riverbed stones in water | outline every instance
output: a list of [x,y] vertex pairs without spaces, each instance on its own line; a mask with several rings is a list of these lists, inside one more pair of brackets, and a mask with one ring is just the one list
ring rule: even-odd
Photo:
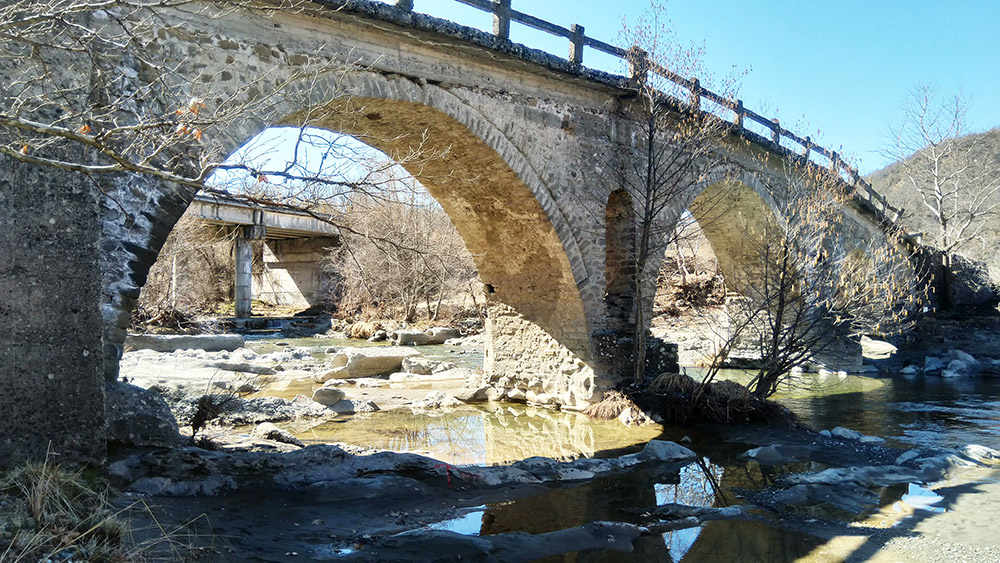
[[652,440],[646,444],[642,451],[635,455],[640,461],[648,461],[653,460],[669,462],[688,461],[697,459],[697,455],[689,449],[674,442],[658,440]]
[[775,466],[809,460],[814,449],[804,446],[769,445],[756,448],[747,451],[742,456],[756,461],[762,465]]
[[324,386],[317,389],[313,392],[312,400],[323,405],[332,406],[344,399],[345,395],[344,391],[338,388],[329,386]]
[[349,348],[343,348],[334,355],[330,362],[331,368],[346,367],[352,377],[365,377],[386,374],[399,371],[405,358],[418,356],[419,352],[410,348],[393,346],[385,347]]

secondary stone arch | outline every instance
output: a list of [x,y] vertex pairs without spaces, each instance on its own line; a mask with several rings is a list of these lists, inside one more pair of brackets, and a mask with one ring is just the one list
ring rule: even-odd
[[785,232],[786,220],[774,196],[763,181],[755,174],[743,171],[720,170],[708,175],[704,180],[696,185],[687,208],[710,244],[717,259],[719,268],[728,286],[738,292],[750,285],[757,283],[758,259],[747,246],[748,233],[759,236],[765,233],[772,235]]

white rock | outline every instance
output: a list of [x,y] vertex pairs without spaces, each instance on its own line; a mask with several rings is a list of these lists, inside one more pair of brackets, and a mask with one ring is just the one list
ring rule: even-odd
[[344,348],[337,352],[330,361],[331,368],[346,367],[349,371],[351,377],[364,377],[392,373],[400,370],[404,359],[409,357],[418,356],[420,353],[411,348],[392,346],[379,347],[351,348]]
[[325,383],[334,379],[346,379],[351,377],[349,369],[345,366],[341,366],[333,369],[320,371],[313,375],[313,380],[319,383]]
[[951,370],[945,369],[940,372],[940,376],[944,378],[953,378],[960,377],[961,373]]

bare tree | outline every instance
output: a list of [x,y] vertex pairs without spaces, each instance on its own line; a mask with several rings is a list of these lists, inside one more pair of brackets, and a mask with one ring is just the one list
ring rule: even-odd
[[973,144],[960,142],[968,131],[966,122],[967,102],[960,93],[942,99],[933,86],[923,84],[915,87],[905,105],[903,122],[893,130],[893,145],[884,152],[888,156],[899,161],[905,185],[904,190],[916,196],[920,209],[911,215],[928,217],[934,230],[931,234],[932,244],[942,251],[946,273],[954,254],[968,249],[970,242],[978,241],[1000,215],[1000,175],[994,155]]
[[734,280],[728,280],[741,295],[728,299],[726,332],[706,384],[733,352],[741,348],[759,358],[760,367],[748,386],[757,399],[769,397],[797,366],[826,353],[831,354],[844,339],[856,339],[869,334],[891,334],[904,329],[911,321],[910,313],[923,303],[907,270],[907,258],[902,254],[899,233],[890,232],[884,237],[870,237],[857,247],[846,244],[840,232],[843,210],[849,206],[851,194],[844,184],[827,170],[808,164],[787,164],[784,176],[769,180],[794,185],[800,194],[781,220],[765,212],[765,224],[745,224],[739,254],[745,257]]
[[365,194],[355,194],[341,210],[338,220],[356,234],[348,236],[332,256],[331,268],[338,279],[339,308],[344,312],[370,314],[393,314],[409,323],[417,320],[420,304],[425,305],[427,319],[435,320],[445,299],[461,291],[476,275],[475,267],[462,239],[443,210],[425,193],[400,190],[390,197],[373,198]]
[[[724,138],[729,131],[728,124],[701,108],[699,80],[683,78],[700,74],[701,49],[696,47],[682,48],[676,41],[662,7],[655,7],[634,28],[626,30],[625,35],[632,43],[628,59],[631,73],[636,82],[639,126],[634,139],[628,139],[638,150],[623,152],[630,156],[613,169],[616,175],[614,179],[625,195],[618,198],[631,205],[633,211],[625,217],[608,217],[607,221],[631,221],[631,226],[623,231],[631,246],[629,270],[634,299],[631,305],[632,375],[637,382],[644,377],[650,311],[645,306],[655,293],[660,264],[665,251],[681,233],[675,227],[684,210],[681,202],[686,201],[694,185],[703,179],[708,171],[726,162],[728,151]],[[720,85],[723,92],[731,91],[733,78]],[[679,87],[677,83],[690,83],[689,89]]]

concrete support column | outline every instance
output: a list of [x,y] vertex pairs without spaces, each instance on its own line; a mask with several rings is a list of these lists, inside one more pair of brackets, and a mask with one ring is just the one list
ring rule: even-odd
[[252,274],[253,252],[251,240],[261,240],[265,238],[265,227],[258,225],[244,226],[236,240],[235,255],[235,287],[234,295],[235,301],[234,306],[236,318],[249,318],[252,313],[251,306],[252,292]]
[[247,318],[251,316],[252,276],[252,246],[250,240],[241,235],[236,239],[235,262],[235,318]]

